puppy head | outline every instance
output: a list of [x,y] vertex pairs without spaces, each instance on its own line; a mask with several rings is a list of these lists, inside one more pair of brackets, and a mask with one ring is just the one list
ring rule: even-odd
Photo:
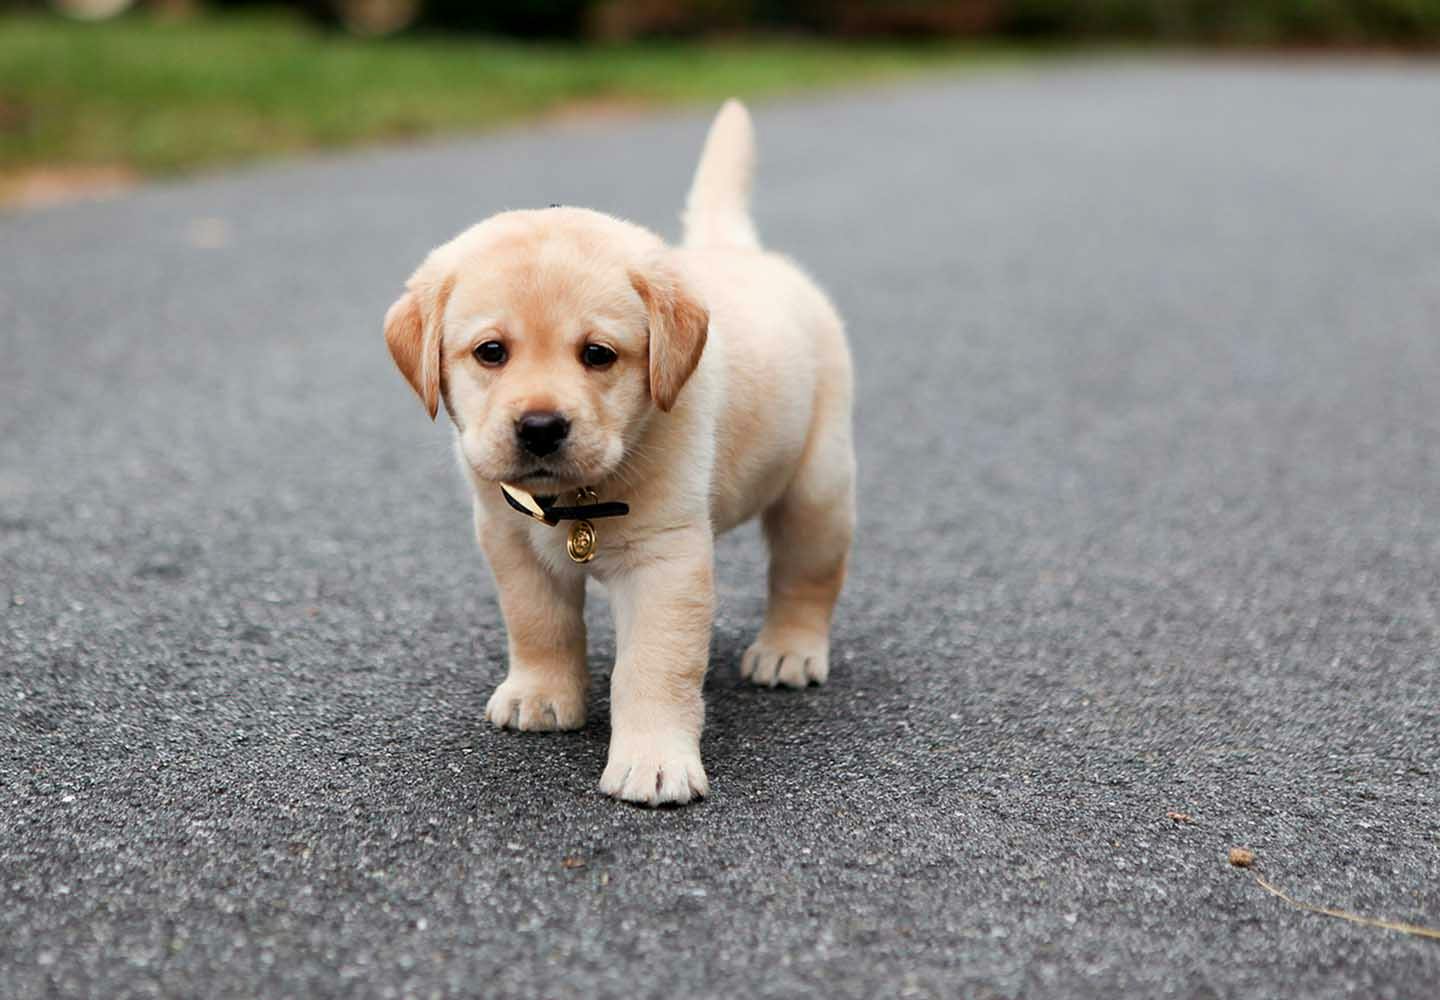
[[619,467],[655,410],[669,411],[701,358],[708,326],[708,313],[682,285],[660,240],[643,229],[595,212],[568,208],[496,215],[431,253],[385,316],[386,340],[396,364],[434,417],[442,400],[458,430],[462,454],[476,474],[485,480],[513,482],[544,494],[600,481]]

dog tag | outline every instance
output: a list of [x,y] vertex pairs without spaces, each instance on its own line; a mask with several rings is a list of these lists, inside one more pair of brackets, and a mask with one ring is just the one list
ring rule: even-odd
[[593,524],[587,520],[578,520],[573,523],[569,530],[567,541],[567,552],[572,561],[578,564],[583,564],[593,560],[597,550],[597,535]]

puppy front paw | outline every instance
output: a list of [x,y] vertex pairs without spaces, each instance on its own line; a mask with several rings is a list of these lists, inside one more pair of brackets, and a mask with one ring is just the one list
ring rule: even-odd
[[687,803],[708,794],[708,780],[697,748],[690,739],[643,737],[614,740],[598,787],[607,795],[630,802],[651,806]]
[[489,699],[485,712],[487,720],[498,727],[527,731],[573,730],[583,727],[586,716],[585,695],[583,690],[527,678],[519,678],[512,676],[500,684]]
[[803,688],[810,684],[824,684],[828,677],[828,639],[823,636],[815,636],[801,633],[792,633],[771,637],[763,633],[743,654],[740,669],[741,677],[755,685],[773,688],[779,685],[794,688]]

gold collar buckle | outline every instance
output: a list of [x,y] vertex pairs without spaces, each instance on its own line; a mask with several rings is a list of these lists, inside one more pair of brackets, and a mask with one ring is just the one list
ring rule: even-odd
[[511,507],[549,526],[555,526],[559,522],[550,517],[534,496],[522,488],[501,482],[500,488]]

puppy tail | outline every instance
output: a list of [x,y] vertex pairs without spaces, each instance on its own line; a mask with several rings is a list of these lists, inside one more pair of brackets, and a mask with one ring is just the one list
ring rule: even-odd
[[749,112],[738,100],[731,99],[724,104],[711,126],[689,194],[684,215],[684,245],[688,247],[724,247],[742,249],[760,249],[760,242],[749,212],[749,203],[755,156],[755,140]]

